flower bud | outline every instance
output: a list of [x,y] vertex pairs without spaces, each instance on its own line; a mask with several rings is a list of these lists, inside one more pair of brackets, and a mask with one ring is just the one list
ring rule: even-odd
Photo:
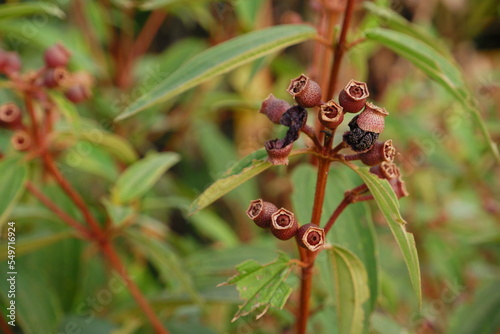
[[51,68],[46,71],[44,75],[43,82],[43,83],[46,87],[53,88],[61,86],[68,82],[69,74],[67,70],[65,68],[61,67],[57,67],[55,68]]
[[268,141],[264,145],[268,155],[268,161],[274,165],[288,165],[288,157],[293,147],[293,143],[287,144],[289,145],[284,146],[284,139],[275,139]]
[[246,212],[247,216],[252,220],[253,220],[256,225],[262,228],[270,227],[271,223],[271,215],[279,209],[273,204],[269,202],[266,202],[261,199],[250,201],[250,205]]
[[340,92],[339,97],[339,103],[343,108],[345,112],[356,113],[360,111],[365,105],[366,100],[369,96],[369,92],[366,83],[354,80],[350,80],[346,87]]
[[325,233],[324,229],[312,223],[310,223],[301,226],[298,230],[296,234],[297,241],[300,246],[308,249],[313,252],[318,250],[325,245]]
[[32,144],[32,141],[30,135],[24,130],[16,130],[11,138],[11,142],[14,148],[19,151],[25,151],[29,150]]
[[67,99],[76,104],[84,101],[91,97],[91,93],[89,89],[89,88],[81,84],[75,84],[71,86],[64,93]]
[[296,233],[298,229],[298,224],[293,213],[283,208],[282,208],[275,212],[271,216],[271,224],[270,228],[273,235],[281,240],[287,240],[293,237]]
[[58,43],[50,47],[45,51],[44,56],[45,63],[47,67],[52,68],[61,67],[65,67],[70,59],[71,53],[70,51],[66,49],[63,45]]
[[8,52],[1,50],[0,51],[0,73],[6,74],[7,75],[11,75],[18,72],[21,68],[21,61],[18,54],[15,52]]
[[379,164],[383,162],[392,162],[396,154],[396,150],[393,145],[392,140],[387,140],[383,142],[376,142],[370,150],[359,155],[360,159],[365,165],[370,166],[374,166]]
[[21,125],[22,119],[21,110],[14,103],[10,102],[0,106],[0,125],[12,129],[17,128]]
[[385,123],[385,117],[389,114],[384,108],[378,107],[373,104],[368,102],[363,112],[359,114],[357,120],[357,124],[362,130],[370,132],[379,133],[383,131]]
[[344,118],[343,108],[333,100],[331,100],[320,106],[320,110],[318,114],[318,118],[321,123],[322,124],[329,129],[335,129],[343,122]]
[[298,104],[303,107],[307,108],[321,105],[321,96],[322,94],[321,89],[318,84],[303,74],[298,77],[299,78],[292,79],[290,84],[287,90],[290,95],[292,95]]
[[378,138],[379,135],[380,134],[363,130],[358,126],[357,120],[360,115],[356,115],[349,123],[350,131],[345,132],[343,136],[343,140],[355,151],[361,153],[370,150]]
[[276,124],[280,124],[280,120],[283,114],[291,107],[289,103],[283,100],[276,98],[273,94],[269,94],[269,96],[263,101],[259,112],[265,114],[272,122]]

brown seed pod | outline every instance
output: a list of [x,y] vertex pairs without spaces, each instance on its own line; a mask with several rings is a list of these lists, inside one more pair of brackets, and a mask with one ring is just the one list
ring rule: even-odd
[[349,123],[350,131],[345,132],[343,136],[343,140],[355,151],[361,153],[370,150],[378,138],[379,135],[380,134],[363,130],[359,127],[357,122],[359,115],[356,115]]
[[246,212],[247,216],[252,220],[253,220],[256,225],[262,228],[268,228],[271,224],[271,215],[279,209],[273,204],[269,202],[266,202],[261,199],[250,201],[250,205]]
[[340,92],[339,97],[339,103],[343,108],[345,112],[356,113],[360,111],[365,105],[366,100],[369,96],[369,92],[366,83],[354,80],[350,80],[344,89]]
[[18,72],[21,68],[21,61],[19,55],[15,52],[8,52],[1,50],[0,51],[0,73],[6,74],[7,75],[11,75]]
[[67,99],[76,104],[80,103],[90,98],[91,94],[90,90],[85,86],[81,84],[75,84],[71,86],[64,93]]
[[398,198],[405,197],[409,195],[409,193],[406,188],[405,182],[402,179],[401,175],[400,175],[396,178],[391,179],[390,178],[389,183],[393,189],[397,197]]
[[16,130],[11,138],[11,142],[14,148],[19,151],[25,151],[29,150],[32,144],[32,141],[30,135],[24,130]]
[[324,229],[312,223],[310,223],[301,226],[298,230],[296,234],[297,241],[300,246],[308,249],[313,252],[318,250],[324,246],[325,242],[325,233]]
[[374,166],[370,168],[370,172],[378,176],[379,178],[384,179],[388,179],[388,180],[397,178],[401,175],[399,170],[397,166],[392,162],[382,162],[381,164]]
[[321,105],[321,98],[322,94],[321,89],[317,83],[303,74],[298,77],[299,78],[292,79],[290,84],[287,90],[288,93],[293,96],[296,102],[302,107],[307,108]]
[[368,102],[363,112],[359,114],[357,120],[357,124],[362,130],[370,132],[379,133],[383,131],[385,124],[384,118],[389,114],[384,108],[378,107],[373,104]]
[[396,150],[393,145],[392,140],[387,140],[383,142],[376,142],[370,150],[366,152],[359,155],[360,160],[367,166],[374,166],[379,164],[383,162],[392,162],[396,154]]
[[67,82],[68,84],[69,75],[68,71],[65,68],[61,67],[58,67],[54,68],[50,68],[46,71],[43,79],[43,83],[46,87],[53,88],[65,85]]
[[265,114],[272,122],[276,124],[280,124],[280,120],[283,114],[291,107],[289,103],[283,100],[276,98],[273,94],[269,94],[269,96],[263,101],[259,112]]
[[284,146],[284,140],[280,139],[276,139],[268,141],[264,145],[268,155],[268,161],[275,165],[288,165],[288,157],[293,147],[293,143],[287,144],[289,145]]
[[11,129],[20,128],[22,121],[22,117],[21,110],[14,103],[10,102],[0,106],[0,125]]
[[52,68],[61,67],[65,67],[70,59],[71,53],[70,51],[66,49],[63,45],[58,43],[50,47],[45,51],[44,56],[45,63],[47,67]]
[[271,223],[270,228],[273,235],[277,238],[281,240],[287,240],[293,237],[296,233],[298,229],[298,224],[293,213],[283,208],[282,208],[275,212],[271,216]]
[[320,106],[320,110],[318,114],[318,118],[321,123],[327,128],[332,130],[336,128],[342,123],[344,119],[344,115],[343,108],[333,100],[331,100]]

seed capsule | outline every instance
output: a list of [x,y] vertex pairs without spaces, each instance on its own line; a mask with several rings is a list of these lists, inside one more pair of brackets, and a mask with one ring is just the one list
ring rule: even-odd
[[288,157],[293,147],[293,143],[287,144],[289,145],[284,146],[284,139],[275,139],[273,140],[267,141],[264,145],[268,155],[268,161],[274,165],[288,165],[289,162]]
[[11,142],[14,148],[19,151],[25,151],[29,150],[32,144],[32,141],[30,136],[27,131],[21,130],[16,130],[11,138]]
[[63,45],[58,43],[50,47],[45,51],[44,55],[44,59],[47,67],[52,68],[61,67],[65,67],[70,59],[71,53],[70,51],[66,49]]
[[356,152],[366,152],[371,148],[378,138],[379,134],[377,133],[366,131],[362,129],[358,125],[357,120],[360,115],[356,115],[349,123],[350,131],[345,132],[343,136],[343,140]]
[[1,50],[0,51],[0,73],[6,74],[7,75],[11,75],[18,72],[21,68],[21,61],[18,54],[15,52],[8,52]]
[[312,223],[310,223],[301,226],[298,230],[296,236],[298,244],[302,247],[308,249],[313,252],[318,250],[325,245],[325,233],[324,229]]
[[21,125],[22,119],[21,110],[14,103],[10,102],[0,106],[0,125],[12,129],[17,128]]
[[387,140],[383,142],[376,142],[370,150],[366,152],[359,155],[360,159],[365,165],[370,166],[374,166],[379,164],[383,162],[392,162],[396,154],[396,150],[393,145],[392,140]]
[[261,199],[250,201],[250,205],[246,212],[247,216],[252,220],[253,220],[256,225],[262,228],[266,228],[270,227],[271,223],[271,215],[279,209],[273,204],[269,202],[266,202]]
[[307,108],[321,105],[321,98],[322,94],[320,86],[314,81],[310,79],[302,73],[298,78],[292,79],[287,91],[291,95],[292,95],[298,104],[302,107]]
[[287,240],[293,237],[296,233],[298,229],[298,224],[293,213],[283,208],[280,209],[271,215],[271,224],[270,228],[273,235],[281,240]]
[[365,105],[366,100],[369,96],[369,92],[366,83],[354,80],[350,80],[346,87],[340,92],[339,97],[339,103],[343,108],[345,112],[356,113],[360,111]]
[[357,125],[363,130],[369,132],[380,133],[383,131],[385,124],[385,117],[390,114],[383,108],[378,107],[368,101],[364,111],[358,115],[357,121]]
[[318,114],[318,118],[321,123],[327,128],[332,130],[336,128],[342,123],[344,119],[344,115],[343,108],[333,100],[331,100],[320,106],[320,110]]
[[280,124],[280,120],[283,114],[291,107],[289,103],[283,100],[276,98],[273,94],[269,94],[269,96],[263,101],[259,112],[265,114],[272,122],[276,124]]
[[68,82],[69,75],[68,71],[65,68],[61,67],[55,67],[57,68],[52,68],[48,69],[44,76],[43,81],[43,82],[46,87],[53,88],[61,86]]

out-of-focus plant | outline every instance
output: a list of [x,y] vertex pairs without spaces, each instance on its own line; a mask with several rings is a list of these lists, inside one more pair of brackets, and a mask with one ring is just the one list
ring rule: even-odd
[[[4,333],[239,333],[243,332],[402,333],[494,333],[499,328],[498,229],[498,113],[493,100],[499,97],[497,70],[464,44],[472,38],[480,39],[489,22],[497,22],[495,0],[455,7],[446,1],[430,11],[413,2],[314,1],[297,4],[256,0],[227,2],[146,0],[142,1],[78,1],[16,2],[0,5],[1,69],[0,96],[0,223],[4,232],[12,225],[16,230],[16,258],[8,257],[6,240],[1,242],[0,305],[9,306],[7,265],[13,258],[17,269],[16,327],[8,326],[8,317],[1,317],[0,327]],[[272,233],[262,233],[247,222],[249,218]],[[411,195],[398,203],[407,192],[400,174],[404,174]],[[461,22],[467,29],[450,29],[449,22]],[[449,17],[427,27],[433,17]],[[485,81],[470,74],[488,73]],[[260,111],[279,126],[271,126]],[[379,207],[370,211],[371,200]],[[258,317],[242,316],[255,311]]]

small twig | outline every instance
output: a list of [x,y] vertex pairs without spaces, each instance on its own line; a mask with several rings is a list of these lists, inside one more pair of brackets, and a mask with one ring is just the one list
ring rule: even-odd
[[315,146],[319,149],[321,148],[321,144],[319,141],[313,128],[306,124],[301,129],[301,131],[305,134],[313,141]]
[[350,196],[345,196],[344,198],[334,211],[329,219],[326,224],[324,229],[326,234],[327,234],[334,224],[339,216],[344,210],[348,205],[352,203],[352,197]]
[[26,188],[44,205],[71,227],[78,231],[84,238],[89,239],[91,238],[89,231],[77,221],[67,214],[63,210],[47,197],[29,181],[26,184]]
[[130,61],[132,62],[139,56],[145,53],[148,49],[153,41],[156,34],[159,29],[167,16],[167,12],[164,10],[154,10],[150,15],[144,25],[142,29],[136,38],[132,48],[132,53]]

